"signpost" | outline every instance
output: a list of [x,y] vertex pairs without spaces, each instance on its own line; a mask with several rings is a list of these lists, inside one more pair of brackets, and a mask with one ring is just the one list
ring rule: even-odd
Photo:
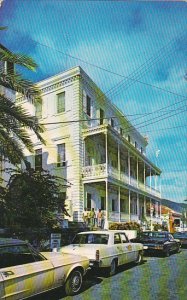
[[61,234],[59,233],[51,233],[51,241],[50,246],[51,244],[51,249],[53,252],[57,252],[58,248],[59,249],[61,245]]

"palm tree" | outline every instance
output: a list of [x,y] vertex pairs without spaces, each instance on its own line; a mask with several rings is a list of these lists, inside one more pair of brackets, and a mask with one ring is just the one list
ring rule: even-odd
[[[35,133],[38,139],[43,143],[45,143],[40,133],[44,132],[44,128],[39,124],[37,119],[35,116],[31,116],[24,108],[17,104],[6,96],[7,94],[3,92],[3,87],[25,95],[29,100],[35,102],[40,100],[41,98],[39,89],[30,81],[23,78],[21,74],[17,73],[14,69],[14,65],[22,66],[30,70],[34,71],[38,65],[29,57],[25,55],[13,53],[0,44],[0,112],[0,156],[14,164],[20,163],[24,159],[23,148],[26,147],[31,152],[33,152],[33,146],[28,129]],[[5,28],[0,27],[0,30]]]

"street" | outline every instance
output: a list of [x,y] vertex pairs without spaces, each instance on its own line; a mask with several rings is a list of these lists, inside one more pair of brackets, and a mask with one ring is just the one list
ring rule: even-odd
[[51,300],[72,299],[76,300],[87,299],[94,299],[101,300],[99,299],[132,300],[130,299],[137,300],[171,300],[185,300],[187,293],[187,249],[182,249],[180,253],[171,255],[167,258],[158,256],[145,256],[143,264],[138,266],[132,265],[124,266],[119,269],[116,275],[110,277],[105,274],[101,274],[97,276],[89,272],[86,276],[82,291],[80,294],[73,297],[67,297],[62,289],[47,293],[34,298],[33,300]]

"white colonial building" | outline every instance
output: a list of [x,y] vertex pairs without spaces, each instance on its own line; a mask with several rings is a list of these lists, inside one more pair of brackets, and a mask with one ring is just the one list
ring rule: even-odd
[[94,207],[96,211],[100,208],[105,211],[106,221],[114,221],[121,222],[133,220],[140,221],[146,218],[155,222],[160,222],[160,169],[151,162],[146,156],[147,141],[132,125],[118,108],[108,100],[102,92],[84,71],[79,66],[37,83],[42,92],[42,102],[35,106],[28,100],[21,96],[16,99],[17,104],[24,105],[30,112],[40,118],[40,123],[45,125],[46,130],[43,135],[47,145],[42,145],[33,134],[33,139],[35,146],[35,156],[25,150],[25,155],[33,168],[43,168],[67,180],[69,186],[63,190],[71,221],[82,221],[82,215],[84,208],[90,209]]

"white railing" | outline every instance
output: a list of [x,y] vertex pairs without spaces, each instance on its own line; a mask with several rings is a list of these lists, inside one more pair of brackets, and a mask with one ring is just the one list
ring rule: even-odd
[[86,176],[86,178],[95,177],[105,176],[106,174],[106,164],[100,164],[96,165],[90,166],[85,166],[83,169],[83,175],[84,179]]
[[117,179],[119,179],[119,171],[115,168],[110,165],[109,164],[108,170],[108,174]]
[[120,180],[125,183],[129,184],[129,176],[127,174],[123,173],[121,173],[120,176]]

